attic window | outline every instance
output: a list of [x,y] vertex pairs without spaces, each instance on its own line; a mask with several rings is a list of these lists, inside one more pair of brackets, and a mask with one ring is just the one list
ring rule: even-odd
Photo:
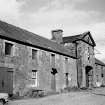
[[12,51],[13,45],[12,43],[5,42],[5,55],[12,55]]

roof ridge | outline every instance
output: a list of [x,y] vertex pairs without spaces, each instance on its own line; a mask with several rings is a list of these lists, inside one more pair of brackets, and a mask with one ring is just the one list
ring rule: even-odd
[[33,36],[35,35],[39,37],[41,37],[47,40],[51,41],[51,40],[47,38],[35,33],[28,30],[24,28],[20,28],[19,26],[14,25],[10,23],[8,23],[4,21],[0,20],[0,22],[10,25],[12,27],[14,27],[20,30],[25,31],[29,33]]
[[68,37],[73,37],[85,35],[88,33],[90,33],[90,31],[85,31],[87,32],[84,32],[80,34],[76,35],[68,36],[63,37],[63,38]]

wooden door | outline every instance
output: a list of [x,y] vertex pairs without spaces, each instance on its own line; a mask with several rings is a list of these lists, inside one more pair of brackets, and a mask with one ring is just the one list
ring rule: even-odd
[[8,81],[7,79],[8,83],[7,81],[8,88],[8,92],[9,94],[13,94],[13,71],[7,71],[8,76],[7,77]]
[[86,75],[86,87],[91,87],[92,85],[92,73],[91,75],[92,70],[91,70],[87,72]]
[[89,74],[87,72],[86,77],[86,87],[89,87]]
[[13,90],[13,74],[12,69],[6,68],[0,68],[0,93],[7,93],[12,94]]
[[56,78],[54,74],[52,74],[51,87],[52,90],[55,91],[56,91]]
[[7,73],[5,69],[3,68],[1,69],[0,67],[0,92],[2,93],[6,93],[7,91],[7,86],[8,88],[7,83]]

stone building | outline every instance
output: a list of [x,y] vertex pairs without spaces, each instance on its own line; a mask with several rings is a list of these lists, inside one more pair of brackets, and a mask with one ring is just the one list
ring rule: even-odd
[[95,69],[96,81],[96,85],[97,87],[104,86],[105,86],[105,64],[97,59],[95,57]]
[[[63,37],[63,31],[61,30],[53,30],[52,33],[52,39],[50,40],[30,32],[15,26],[9,24],[2,21],[0,21],[0,92],[7,92],[10,94],[14,94],[18,93],[19,95],[23,95],[30,89],[38,89],[43,90],[47,92],[55,91],[59,91],[59,92],[63,89],[67,87],[78,87],[80,88],[85,87],[90,88],[96,86],[97,86],[97,79],[99,76],[97,78],[97,72],[95,71],[99,71],[101,75],[100,80],[103,79],[103,84],[105,80],[104,74],[105,76],[105,69],[104,71],[105,64],[100,61],[98,59],[98,64],[96,61],[94,54],[94,48],[96,44],[95,43],[92,37],[90,32],[86,32],[82,34],[73,36],[65,37]],[[96,65],[100,65],[101,67],[97,70]]]

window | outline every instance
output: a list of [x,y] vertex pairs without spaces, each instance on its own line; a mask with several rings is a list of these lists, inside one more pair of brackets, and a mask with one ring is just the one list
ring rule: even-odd
[[68,62],[68,58],[65,58],[65,64],[69,63]]
[[90,48],[88,46],[88,51],[87,56],[88,54],[88,59],[90,62]]
[[69,73],[65,73],[66,85],[67,88],[69,84],[69,80],[68,77]]
[[65,61],[65,71],[68,72],[68,58],[66,56]]
[[5,55],[12,55],[12,51],[13,45],[12,43],[5,42]]
[[32,87],[37,87],[37,70],[32,70]]
[[103,72],[101,75],[102,79],[104,76]]
[[53,68],[55,68],[55,54],[51,54],[51,63]]
[[32,50],[32,59],[37,59],[37,50],[33,49]]

